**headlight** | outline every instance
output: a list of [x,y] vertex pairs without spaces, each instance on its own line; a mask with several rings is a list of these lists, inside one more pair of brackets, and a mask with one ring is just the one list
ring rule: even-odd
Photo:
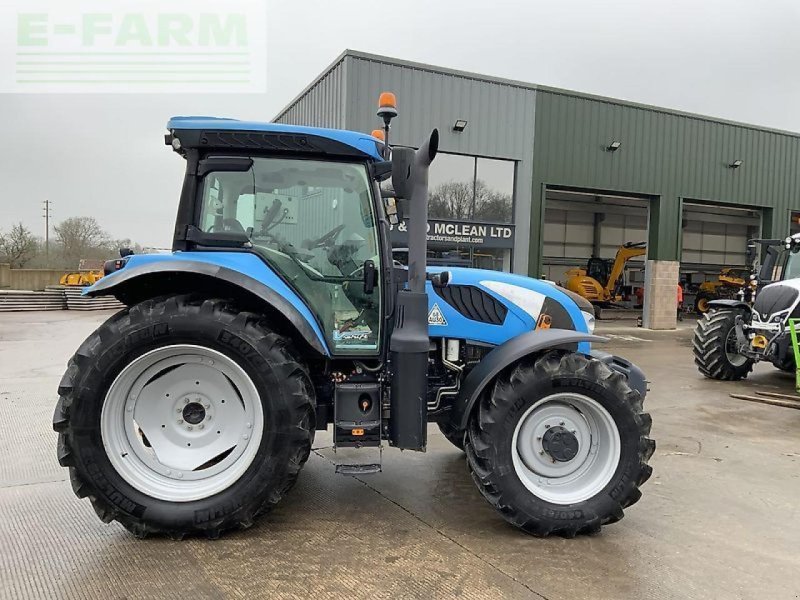
[[595,316],[590,313],[585,311],[581,311],[582,316],[583,316],[587,326],[589,333],[594,333],[595,327]]

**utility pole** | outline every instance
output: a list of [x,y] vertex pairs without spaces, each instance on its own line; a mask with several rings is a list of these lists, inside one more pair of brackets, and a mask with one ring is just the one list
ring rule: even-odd
[[45,237],[46,261],[47,266],[49,267],[49,233],[50,229],[49,225],[51,213],[52,200],[43,200],[43,215],[45,219],[46,226]]

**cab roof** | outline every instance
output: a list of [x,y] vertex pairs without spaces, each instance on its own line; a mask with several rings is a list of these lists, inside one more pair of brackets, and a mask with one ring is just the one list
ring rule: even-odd
[[[170,132],[168,138],[179,138],[181,148],[192,147],[212,149],[236,149],[275,152],[325,154],[329,155],[359,157],[375,160],[383,160],[380,150],[383,146],[383,142],[367,134],[352,131],[252,121],[244,121],[235,119],[203,116],[175,116],[168,121],[167,128]],[[167,143],[172,143],[172,139],[168,139]]]

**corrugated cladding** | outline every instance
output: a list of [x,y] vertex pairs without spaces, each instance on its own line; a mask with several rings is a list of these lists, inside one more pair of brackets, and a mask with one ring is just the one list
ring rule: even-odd
[[302,125],[342,129],[346,128],[344,112],[341,108],[346,105],[346,87],[345,62],[343,56],[320,78],[302,92],[274,121],[294,125]]
[[[393,121],[392,134],[399,144],[417,145],[434,127],[439,128],[441,136],[440,147],[441,151],[523,160],[530,152],[532,143],[535,93],[532,89],[495,82],[475,76],[471,77],[456,73],[426,69],[412,63],[399,64],[373,57],[367,58],[355,55],[349,67],[350,92],[348,107],[348,128],[369,131],[382,125],[375,114],[379,94],[383,91],[392,91],[397,95],[399,116]],[[462,133],[451,131],[456,119],[468,120],[467,127]]]
[[[704,201],[765,208],[764,235],[784,236],[788,231],[790,209],[800,209],[800,180],[797,167],[800,156],[800,136],[649,107],[540,88],[538,92],[533,175],[533,215],[541,215],[542,185],[557,185],[653,196],[649,258],[679,260],[682,201]],[[531,250],[532,265],[540,259],[540,249],[533,244]],[[623,145],[615,152],[606,151],[607,145],[616,140]],[[740,168],[734,169],[729,166],[736,159],[744,161]]]
[[[800,210],[800,135],[716,120],[701,116],[463,72],[352,51],[347,51],[276,118],[281,122],[371,131],[381,125],[375,114],[378,94],[387,90],[397,93],[400,115],[393,123],[391,143],[415,145],[435,126],[441,131],[440,151],[516,160],[515,215],[518,248],[514,255],[514,271],[536,274],[541,264],[544,186],[552,185],[652,197],[648,255],[650,259],[679,260],[682,202],[703,201],[762,208],[764,213],[764,235],[783,236],[788,232],[790,210]],[[451,130],[456,119],[466,119],[470,124],[460,134]],[[616,153],[604,150],[615,139],[623,144]],[[728,167],[737,158],[744,162],[739,169]],[[529,254],[522,249],[529,244]]]
[[[514,254],[514,270],[524,273],[527,269],[527,250],[530,220],[530,177],[534,130],[535,91],[529,87],[500,82],[458,72],[433,69],[413,63],[399,62],[361,53],[349,53],[344,56],[347,78],[347,102],[339,110],[346,115],[346,129],[368,132],[383,125],[376,115],[378,97],[382,91],[393,91],[397,96],[399,116],[392,122],[390,143],[417,146],[436,126],[440,133],[440,151],[445,152],[516,160],[518,165],[515,186],[515,220],[517,224],[517,239],[523,240],[525,249]],[[463,133],[451,130],[457,118],[469,121]]]

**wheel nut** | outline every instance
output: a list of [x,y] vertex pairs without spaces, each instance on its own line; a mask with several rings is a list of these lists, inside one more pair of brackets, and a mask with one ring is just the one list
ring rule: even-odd
[[243,438],[244,440],[248,440],[249,439],[249,435],[244,435]]
[[549,429],[550,427],[549,423],[548,425],[547,423],[545,426],[545,429]]
[[185,404],[188,404],[190,402],[189,398],[185,398],[184,401]]
[[188,425],[187,428],[190,431],[194,428],[190,425]]
[[178,419],[177,422],[179,424],[183,424],[183,420],[182,419]]
[[203,429],[204,427],[204,426],[202,423],[198,425],[198,429]]
[[566,422],[562,421],[558,424],[563,427],[566,424],[564,423]]

